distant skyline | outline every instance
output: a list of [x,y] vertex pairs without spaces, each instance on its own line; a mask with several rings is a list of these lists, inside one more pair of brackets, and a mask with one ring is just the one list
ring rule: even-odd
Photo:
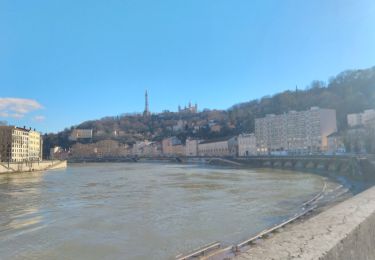
[[144,0],[90,0],[73,1],[41,0],[25,1],[1,0],[0,6],[0,120],[19,126],[30,126],[42,132],[56,132],[88,120],[134,112],[142,113],[144,109],[144,93],[148,90],[150,111],[156,113],[164,110],[177,111],[178,105],[185,106],[190,101],[199,105],[199,109],[226,109],[235,104],[259,98],[286,90],[303,89],[314,80],[326,80],[344,70],[369,68],[375,65],[375,0],[311,0],[259,1],[237,0],[233,1],[215,0],[200,1],[196,0],[185,1],[167,0],[158,1]]

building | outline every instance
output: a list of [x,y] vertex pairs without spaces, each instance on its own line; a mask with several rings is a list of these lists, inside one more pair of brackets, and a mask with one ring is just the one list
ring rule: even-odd
[[68,140],[75,141],[87,139],[85,140],[91,140],[93,136],[93,130],[91,129],[74,129],[70,135]]
[[326,151],[328,148],[328,142],[327,137],[331,134],[337,131],[336,115],[336,111],[332,109],[323,109],[316,107],[312,107],[310,110],[297,112],[293,111],[280,115],[268,115],[263,118],[259,118],[255,120],[255,131],[258,153],[261,154],[272,154],[276,152],[287,152],[297,154],[313,153]]
[[200,141],[195,139],[190,139],[189,137],[186,141],[186,156],[190,156],[193,157],[198,156],[198,145]]
[[162,140],[162,151],[164,155],[168,156],[181,155],[185,155],[185,150],[181,150],[185,147],[182,144],[181,140],[180,140],[176,137],[170,137]]
[[41,161],[43,152],[42,148],[43,146],[43,142],[40,133],[34,130],[23,128],[12,126],[0,126],[0,161],[18,162],[31,161]]
[[248,156],[252,156],[257,155],[257,151],[256,138],[254,133],[250,133],[252,134],[240,134],[238,137],[238,155],[241,157]]
[[138,141],[133,145],[132,150],[132,155],[143,156],[159,156],[161,153],[161,148],[160,143],[156,142],[152,142],[145,140],[147,141]]
[[190,101],[187,107],[186,105],[184,108],[181,108],[181,106],[178,106],[178,112],[181,113],[197,113],[198,111],[198,105],[196,104],[193,106]]
[[238,155],[238,138],[236,135],[235,137],[229,138],[228,141],[229,154],[230,156],[237,157]]
[[182,144],[177,144],[179,145],[174,145],[172,148],[172,155],[179,156],[185,156],[186,154],[186,149],[184,145]]
[[69,156],[69,150],[63,149],[61,147],[57,146],[56,147],[50,148],[50,152],[49,159],[54,160],[67,160]]
[[237,138],[228,138],[212,140],[203,141],[198,144],[198,155],[201,156],[220,156],[218,157],[227,156],[235,156],[237,152],[236,144],[237,140]]
[[343,137],[338,133],[336,132],[331,134],[327,137],[328,143],[328,147],[327,151],[329,154],[344,153],[346,152],[345,146],[343,141]]
[[352,127],[360,126],[365,125],[365,126],[371,123],[375,118],[375,110],[373,109],[364,110],[364,111],[365,112],[353,114],[348,114],[347,117],[347,121],[349,126]]
[[43,140],[41,137],[40,133],[35,131],[29,130],[28,133],[28,160],[31,161],[38,161],[42,159],[43,147]]
[[347,120],[348,126],[353,127],[362,125],[362,117],[360,113],[356,114],[348,114],[347,116]]
[[368,138],[368,129],[362,126],[358,126],[347,129],[345,139],[345,146],[347,151],[353,153],[367,153]]

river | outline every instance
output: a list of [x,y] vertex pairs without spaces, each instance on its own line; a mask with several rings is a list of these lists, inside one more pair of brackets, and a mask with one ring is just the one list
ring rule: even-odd
[[238,242],[298,212],[301,204],[320,192],[325,182],[329,183],[332,190],[337,185],[317,175],[285,171],[221,168],[202,165],[190,165],[155,163],[94,163],[90,164],[72,164],[66,169],[42,172],[0,175],[0,259],[174,259],[175,255],[218,240],[226,244]]

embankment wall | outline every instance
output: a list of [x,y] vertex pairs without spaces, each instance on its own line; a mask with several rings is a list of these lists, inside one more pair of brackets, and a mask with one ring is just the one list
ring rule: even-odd
[[366,260],[375,259],[375,188],[370,188],[354,197],[335,206],[305,221],[293,225],[252,247],[235,258],[236,260],[259,259],[293,259],[348,260]]
[[0,163],[0,173],[25,172],[38,171],[53,169],[66,168],[67,166],[67,161],[49,160],[48,161],[34,162],[10,163],[4,162]]

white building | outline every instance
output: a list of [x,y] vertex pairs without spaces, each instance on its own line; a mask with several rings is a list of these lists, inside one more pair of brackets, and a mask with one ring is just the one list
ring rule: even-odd
[[375,110],[373,109],[369,109],[367,110],[363,110],[365,111],[361,113],[349,114],[347,116],[347,121],[349,126],[352,127],[366,125],[370,124],[375,118]]
[[241,156],[248,156],[257,155],[257,149],[256,142],[256,138],[254,133],[250,133],[252,134],[240,134],[238,137],[238,155]]
[[43,145],[43,140],[40,133],[34,130],[23,128],[12,126],[0,126],[0,161],[20,162],[27,161],[42,161]]
[[362,117],[360,113],[356,114],[348,114],[347,117],[347,122],[350,127],[354,127],[357,126],[362,125]]
[[255,133],[258,151],[262,154],[271,154],[275,152],[309,153],[326,151],[328,148],[328,143],[327,136],[337,131],[336,115],[336,111],[332,109],[323,109],[316,107],[314,107],[309,110],[300,112],[292,111],[288,113],[280,115],[268,115],[263,118],[255,119]]

